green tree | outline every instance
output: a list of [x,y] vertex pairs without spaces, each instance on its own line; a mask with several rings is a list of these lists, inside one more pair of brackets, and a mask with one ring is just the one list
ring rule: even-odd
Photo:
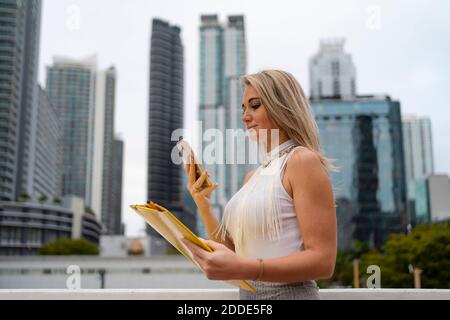
[[429,225],[420,225],[408,235],[394,235],[390,237],[383,248],[383,252],[372,252],[364,254],[361,258],[361,267],[365,269],[368,266],[373,264],[378,265],[381,269],[381,285],[385,288],[409,288],[413,287],[413,276],[409,271],[409,265],[422,270],[421,279],[421,286],[424,288],[450,288],[450,222],[445,223]]
[[98,255],[99,251],[98,246],[89,241],[85,239],[75,239],[61,238],[43,245],[40,249],[39,254],[42,255]]
[[365,273],[369,265],[378,265],[381,270],[381,287],[386,288],[412,288],[414,284],[413,274],[410,273],[409,265],[422,270],[421,279],[421,287],[426,288],[450,288],[450,222],[417,226],[409,235],[399,234],[392,235],[385,244],[380,252],[371,250],[367,244],[355,241],[352,250],[345,252],[338,252],[334,276],[331,281],[343,286],[353,286],[353,270],[352,261],[357,257],[360,261],[360,276],[367,279],[370,275]]
[[44,195],[41,195],[38,200],[40,203],[45,203],[48,199],[48,197]]
[[370,247],[369,243],[365,242],[362,242],[356,239],[352,241],[352,248],[349,252],[349,257],[352,261],[354,259],[358,259],[364,254],[370,252]]

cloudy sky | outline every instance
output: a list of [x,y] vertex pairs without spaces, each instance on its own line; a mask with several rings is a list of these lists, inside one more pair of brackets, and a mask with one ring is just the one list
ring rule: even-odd
[[450,173],[450,58],[450,18],[450,0],[322,0],[308,1],[278,0],[274,1],[220,0],[44,0],[42,24],[39,80],[45,85],[45,69],[56,55],[77,58],[97,54],[100,69],[115,65],[118,75],[115,125],[117,134],[125,141],[123,212],[127,235],[132,236],[142,234],[143,226],[141,219],[128,208],[128,204],[143,203],[146,199],[146,149],[150,26],[152,18],[160,18],[182,27],[182,39],[185,49],[185,123],[187,128],[195,121],[198,107],[199,24],[201,14],[218,14],[223,22],[229,14],[245,14],[248,59],[247,72],[256,72],[265,68],[282,68],[294,74],[308,93],[308,58],[318,50],[320,38],[346,37],[346,51],[352,54],[357,70],[357,86],[359,94],[385,93],[401,101],[402,113],[413,113],[431,118],[433,127],[435,166],[437,172]]

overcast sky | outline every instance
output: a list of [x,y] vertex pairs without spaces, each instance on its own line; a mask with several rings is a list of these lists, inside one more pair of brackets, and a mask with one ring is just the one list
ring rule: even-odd
[[53,55],[61,55],[76,58],[97,54],[100,69],[115,65],[118,74],[115,124],[116,131],[125,142],[123,212],[127,235],[133,236],[141,234],[144,226],[141,218],[129,209],[127,205],[146,202],[146,163],[150,27],[152,18],[160,18],[181,27],[185,53],[185,122],[187,129],[196,119],[198,104],[199,27],[201,14],[217,14],[223,22],[229,14],[245,14],[248,65],[247,72],[256,72],[265,68],[282,68],[294,74],[308,93],[308,58],[317,52],[320,38],[346,37],[345,50],[352,54],[357,70],[357,89],[359,94],[385,93],[401,101],[402,113],[413,113],[431,118],[433,128],[435,165],[436,171],[450,173],[450,55],[450,0],[322,0],[308,1],[278,0],[274,1],[214,0],[44,0],[42,23],[39,80],[45,85],[45,67],[52,64]]

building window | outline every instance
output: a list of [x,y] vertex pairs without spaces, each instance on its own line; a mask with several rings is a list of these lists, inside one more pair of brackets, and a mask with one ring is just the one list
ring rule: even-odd
[[340,96],[340,84],[338,80],[334,80],[333,83],[333,96]]
[[340,72],[340,66],[338,61],[332,61],[331,63],[332,75],[337,76],[339,76]]

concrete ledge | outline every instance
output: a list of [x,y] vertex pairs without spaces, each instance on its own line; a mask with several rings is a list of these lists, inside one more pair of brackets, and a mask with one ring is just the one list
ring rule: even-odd
[[322,300],[450,300],[450,290],[444,289],[325,289],[320,291],[320,296]]
[[[239,300],[239,294],[237,289],[107,289],[103,290],[95,289],[73,290],[47,289],[29,289],[3,290],[0,290],[0,300]],[[324,289],[320,291],[320,296],[322,300],[450,300],[450,290],[442,289]]]
[[45,289],[41,290],[33,289],[20,289],[16,290],[0,290],[0,300],[91,300],[228,300],[239,299],[238,290],[232,289],[103,289],[105,290],[97,289],[65,290],[55,289]]

